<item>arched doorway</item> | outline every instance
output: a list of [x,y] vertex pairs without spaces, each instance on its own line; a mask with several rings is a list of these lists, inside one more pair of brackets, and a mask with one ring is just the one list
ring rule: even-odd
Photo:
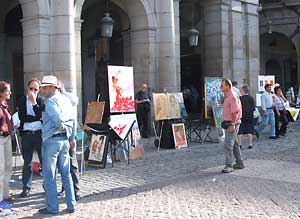
[[297,83],[299,79],[298,77],[297,54],[296,48],[293,42],[286,36],[280,33],[274,32],[270,34],[266,33],[260,36],[261,60],[261,74],[271,75],[275,75],[275,79],[277,83],[278,83],[282,86],[284,90],[287,90],[289,86],[293,85]]
[[20,21],[23,17],[21,5],[16,3],[14,4],[8,0],[1,4],[3,9],[0,12],[0,18],[3,22],[0,23],[0,69],[1,67],[0,75],[1,79],[7,81],[12,84],[12,89],[13,93],[12,97],[13,99],[12,103],[14,108],[16,106],[16,102],[19,97],[24,94],[24,84],[23,61],[23,33],[21,21]]
[[96,72],[96,47],[98,44],[98,49],[97,54],[101,53],[101,57],[111,65],[131,65],[130,57],[128,57],[130,53],[130,37],[128,37],[128,31],[130,28],[128,15],[119,7],[111,2],[109,10],[114,20],[114,24],[113,35],[111,39],[101,38],[100,35],[100,21],[104,14],[105,10],[105,1],[86,0],[83,6],[81,17],[84,21],[82,25],[81,43],[82,53],[81,55],[82,59],[82,87],[84,94],[82,98],[83,108],[83,119],[85,116],[85,106],[87,106],[88,101],[95,100],[97,96],[96,92],[97,92],[95,80],[97,79],[95,72]]

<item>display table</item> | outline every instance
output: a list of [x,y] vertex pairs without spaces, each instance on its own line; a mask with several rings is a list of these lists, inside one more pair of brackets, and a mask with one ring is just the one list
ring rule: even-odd
[[296,121],[299,115],[300,109],[297,109],[293,107],[287,107],[286,110],[289,111],[289,112],[291,115],[294,121]]

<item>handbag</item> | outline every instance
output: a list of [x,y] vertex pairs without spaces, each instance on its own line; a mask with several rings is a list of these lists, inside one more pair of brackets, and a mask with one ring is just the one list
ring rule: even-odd
[[228,129],[231,125],[231,121],[222,121],[221,126],[223,129]]

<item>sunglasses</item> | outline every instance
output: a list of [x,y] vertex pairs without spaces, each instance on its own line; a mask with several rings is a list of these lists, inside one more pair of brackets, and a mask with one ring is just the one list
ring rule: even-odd
[[35,88],[29,87],[29,90],[32,91],[39,91],[39,89]]

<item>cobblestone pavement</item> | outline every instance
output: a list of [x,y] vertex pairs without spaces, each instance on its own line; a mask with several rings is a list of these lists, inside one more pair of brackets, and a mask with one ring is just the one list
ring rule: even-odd
[[[78,203],[77,211],[73,214],[64,214],[65,205],[61,204],[61,214],[52,218],[152,218],[181,219],[192,218],[270,218],[275,219],[280,218],[300,218],[300,123],[292,123],[290,130],[286,137],[275,140],[269,140],[265,134],[256,143],[253,150],[243,149],[246,168],[229,174],[220,174],[224,161],[223,147],[219,144],[191,144],[190,148],[179,150],[161,150],[158,154],[152,145],[152,140],[146,147],[146,155],[144,159],[136,160],[129,165],[124,162],[116,163],[115,168],[97,169],[90,169],[85,172],[81,180],[81,194],[82,198]],[[33,191],[27,199],[19,199],[12,205],[16,211],[15,218],[43,218],[37,212],[38,208],[43,207],[44,195],[41,186],[41,177],[35,177],[33,184]],[[11,185],[14,193],[19,193],[21,187],[20,170],[14,176],[15,181]]]

